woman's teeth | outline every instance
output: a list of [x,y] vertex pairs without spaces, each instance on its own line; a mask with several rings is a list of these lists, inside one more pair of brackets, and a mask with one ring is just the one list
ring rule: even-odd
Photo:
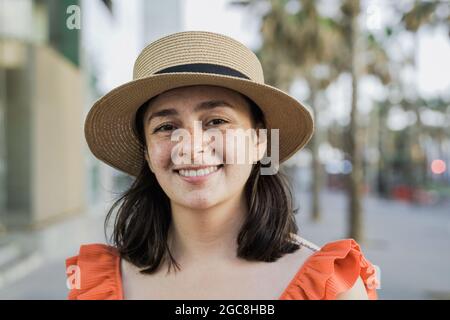
[[205,168],[198,170],[180,170],[178,171],[181,176],[191,177],[194,176],[202,176],[207,175],[218,170],[219,168],[219,166],[212,166],[210,167]]

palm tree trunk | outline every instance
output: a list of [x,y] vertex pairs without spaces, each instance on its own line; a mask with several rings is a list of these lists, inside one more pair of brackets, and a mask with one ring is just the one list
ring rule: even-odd
[[[320,165],[318,153],[319,139],[318,135],[318,131],[316,128],[316,132],[313,136],[311,140],[312,166],[312,186],[311,184],[312,197],[311,201],[312,205],[312,221],[316,222],[320,221],[321,217],[320,210],[320,192],[321,186]],[[314,117],[314,119],[317,119],[317,112],[316,99],[317,91],[312,78],[311,82],[309,81],[311,89],[311,101]]]
[[378,107],[376,111],[378,115],[377,117],[378,125],[378,142],[377,146],[379,151],[379,156],[377,170],[377,189],[378,195],[384,198],[388,197],[388,183],[386,172],[388,172],[388,164],[386,160],[386,156],[384,144],[385,139],[387,139],[386,128],[386,117],[384,109],[384,105],[383,107]]
[[352,170],[350,174],[348,187],[349,197],[349,237],[354,239],[359,242],[363,241],[362,207],[361,200],[362,193],[361,190],[363,182],[363,171],[361,145],[358,124],[358,112],[357,108],[358,104],[358,100],[357,96],[358,92],[358,62],[357,57],[358,51],[357,47],[358,35],[359,30],[357,25],[358,14],[359,10],[354,10],[355,14],[352,15],[350,40],[351,54],[351,76],[352,86],[351,109],[349,129],[349,151],[352,164]]

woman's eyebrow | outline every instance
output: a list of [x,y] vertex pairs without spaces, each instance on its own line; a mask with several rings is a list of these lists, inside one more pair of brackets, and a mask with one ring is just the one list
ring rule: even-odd
[[[227,102],[223,100],[207,100],[209,101],[204,101],[199,103],[194,109],[195,113],[196,112],[204,110],[208,110],[219,107],[226,107],[233,108],[233,106]],[[176,115],[178,115],[178,111],[175,109],[171,108],[169,109],[165,109],[152,113],[148,119],[148,124],[154,118],[171,116]]]
[[150,123],[152,119],[160,117],[165,117],[173,115],[177,115],[178,113],[176,109],[165,109],[158,111],[151,114],[147,122]]
[[227,102],[223,100],[207,100],[209,101],[204,101],[200,103],[195,107],[194,111],[196,112],[198,111],[212,109],[218,107],[226,107],[233,108],[233,106]]

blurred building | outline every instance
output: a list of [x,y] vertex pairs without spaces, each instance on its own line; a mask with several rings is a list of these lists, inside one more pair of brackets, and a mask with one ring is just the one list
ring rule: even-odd
[[0,137],[0,203],[1,221],[8,227],[22,227],[42,223],[63,215],[81,210],[85,207],[84,186],[85,177],[82,153],[82,128],[81,124],[83,97],[79,55],[79,30],[66,27],[67,14],[65,9],[71,5],[77,5],[79,1],[57,0],[0,0],[0,126],[1,130]]

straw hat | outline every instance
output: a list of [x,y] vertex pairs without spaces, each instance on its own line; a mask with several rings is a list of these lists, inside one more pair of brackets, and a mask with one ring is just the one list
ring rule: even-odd
[[159,39],[145,47],[135,61],[132,80],[112,90],[95,102],[88,114],[85,123],[85,135],[89,148],[98,159],[115,168],[136,177],[145,163],[144,154],[144,147],[137,138],[135,126],[135,115],[137,110],[152,97],[174,88],[195,85],[213,85],[232,89],[246,96],[255,102],[264,114],[268,131],[268,140],[270,144],[270,129],[279,129],[279,163],[285,161],[309,141],[314,129],[313,119],[306,107],[283,91],[264,83],[263,71],[260,62],[254,53],[238,41],[224,35],[201,31],[187,31],[169,35]]

